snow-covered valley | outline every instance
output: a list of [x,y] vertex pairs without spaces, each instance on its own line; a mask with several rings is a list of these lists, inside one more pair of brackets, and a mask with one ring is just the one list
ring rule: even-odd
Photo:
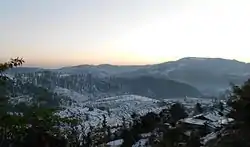
[[75,115],[79,116],[83,120],[85,125],[90,126],[88,125],[95,126],[100,126],[103,120],[103,115],[105,115],[107,122],[108,126],[114,126],[121,125],[124,118],[128,122],[132,120],[131,115],[134,113],[138,115],[142,116],[150,112],[158,113],[165,109],[170,107],[172,103],[180,102],[186,107],[191,109],[194,108],[196,103],[200,103],[205,106],[212,105],[213,101],[212,99],[192,98],[191,97],[167,99],[161,100],[157,100],[152,98],[144,97],[136,95],[122,95],[113,97],[103,98],[95,100],[88,99],[85,95],[63,88],[57,88],[55,90],[56,93],[69,97],[70,100],[73,100],[70,103],[64,102],[63,108],[66,108],[60,112],[61,117],[62,116]]
[[218,112],[216,109],[220,109],[218,105],[221,101],[217,98],[210,98],[210,96],[204,95],[195,87],[186,83],[169,79],[171,74],[175,73],[177,69],[183,68],[182,64],[179,66],[166,69],[164,65],[155,66],[155,70],[163,71],[168,77],[148,75],[144,76],[125,77],[119,76],[108,77],[104,76],[99,77],[88,73],[76,74],[55,72],[51,71],[41,71],[33,73],[19,73],[9,76],[11,80],[10,85],[13,94],[10,99],[13,104],[23,103],[38,104],[37,107],[48,108],[53,108],[57,109],[52,114],[60,115],[56,117],[65,120],[70,119],[74,125],[69,122],[56,125],[61,129],[66,132],[68,128],[72,127],[73,131],[77,131],[80,138],[86,141],[86,139],[94,139],[97,145],[103,144],[113,146],[126,142],[126,136],[132,136],[125,133],[133,133],[136,138],[133,143],[133,147],[145,146],[150,142],[150,138],[162,138],[160,131],[173,128],[180,123],[184,125],[187,124],[192,126],[197,125],[202,126],[207,124],[211,129],[217,129],[228,123],[228,119],[219,115],[224,115],[223,111]]

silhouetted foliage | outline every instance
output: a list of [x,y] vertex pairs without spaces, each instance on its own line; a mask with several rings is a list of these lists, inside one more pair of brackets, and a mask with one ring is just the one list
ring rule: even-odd
[[195,112],[198,114],[203,113],[203,109],[200,103],[197,103],[195,106]]
[[220,112],[223,112],[224,110],[224,104],[221,102],[219,102],[219,108]]
[[225,128],[225,129],[221,134],[219,137],[212,146],[217,147],[233,147],[237,146],[244,147],[249,147],[250,143],[250,131],[249,133],[250,125],[250,80],[248,80],[241,86],[232,85],[232,92],[230,95],[229,102],[228,100],[228,105],[232,107],[232,110],[228,116],[235,119],[234,123]]
[[179,120],[184,118],[188,116],[186,112],[185,113],[185,109],[183,105],[179,103],[176,103],[172,105],[169,111],[171,116],[172,121],[175,123]]
[[121,136],[122,136],[123,140],[124,140],[123,145],[124,147],[131,146],[135,143],[140,139],[140,134],[145,133],[147,133],[153,131],[156,127],[159,122],[160,124],[160,119],[159,115],[152,112],[148,112],[145,116],[142,116],[138,118],[138,114],[137,116],[134,112],[132,115],[134,119],[133,120],[133,124],[130,129],[124,129]]
[[243,86],[233,86],[233,93],[229,101],[229,105],[233,108],[232,113],[231,111],[230,116],[236,120],[238,122],[240,122],[245,124],[250,125],[250,80],[246,81]]
[[[8,62],[0,64],[0,131],[0,147],[10,147],[8,146],[16,147],[55,147],[53,146],[61,147],[72,146],[70,147],[78,146],[82,145],[83,146],[90,142],[83,134],[80,141],[79,139],[81,133],[78,130],[79,122],[76,117],[67,117],[61,118],[60,116],[56,115],[58,102],[56,99],[57,96],[50,92],[46,89],[36,86],[28,82],[24,83],[19,80],[13,80],[4,72],[10,69],[21,65],[24,63],[23,59],[18,58],[12,59]],[[10,98],[17,96],[16,94],[26,95],[30,95],[32,97],[32,101],[28,103],[22,102],[14,104],[9,102]],[[61,128],[67,126],[67,127],[62,129]]]
[[200,139],[200,134],[198,132],[194,131],[190,134],[192,135],[190,136],[188,141],[187,142],[187,147],[200,147],[201,146]]

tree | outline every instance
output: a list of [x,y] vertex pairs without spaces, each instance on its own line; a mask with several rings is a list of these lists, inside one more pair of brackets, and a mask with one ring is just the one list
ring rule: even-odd
[[169,112],[170,112],[172,122],[175,123],[179,120],[187,117],[188,116],[186,112],[185,113],[185,109],[183,105],[179,103],[176,103],[172,105]]
[[219,102],[219,109],[222,113],[224,110],[224,104],[221,102]]
[[225,128],[225,132],[223,132],[213,146],[218,147],[232,147],[236,146],[245,147],[249,147],[250,141],[250,135],[249,131],[250,127],[250,79],[249,79],[241,86],[233,85],[232,88],[232,92],[229,96],[228,105],[231,106],[232,110],[229,114],[228,116],[234,119],[235,121],[227,127]]
[[[18,147],[20,146],[31,147],[38,146],[36,147],[52,146],[65,147],[68,141],[71,145],[78,146],[80,145],[76,138],[79,138],[79,134],[76,130],[78,125],[78,120],[72,117],[66,118],[62,118],[55,114],[58,109],[45,107],[37,104],[43,101],[53,100],[48,97],[52,94],[46,90],[38,88],[31,84],[24,84],[17,80],[14,84],[14,80],[10,79],[5,72],[10,69],[22,65],[25,61],[21,58],[15,58],[17,59],[12,59],[8,62],[4,63],[0,63],[0,146],[8,146]],[[16,89],[20,89],[20,91],[25,92],[30,91],[35,99],[33,104],[29,105],[22,103],[17,104],[14,106],[8,103],[9,98],[12,94],[12,88]],[[65,125],[69,126],[69,132],[64,133],[60,128],[60,127]],[[67,137],[67,142],[64,136],[65,134]],[[10,108],[16,108],[14,109],[8,109]]]
[[16,59],[12,59],[9,61],[4,63],[0,63],[0,108],[1,108],[0,112],[3,112],[6,107],[8,99],[8,95],[7,97],[8,92],[7,85],[9,81],[10,83],[10,79],[3,73],[6,71],[12,68],[20,66],[24,63],[24,60],[21,58],[14,58]]
[[0,69],[1,77],[3,77],[2,73],[3,75],[3,71],[4,72],[12,68],[16,67],[21,66],[24,62],[23,58],[17,58],[19,57],[15,58],[13,60],[13,58],[9,61],[4,63],[0,63]]
[[180,139],[183,131],[179,128],[173,128],[165,130],[163,136],[163,140],[159,143],[161,144],[165,147],[175,147],[177,143],[178,144],[181,140]]
[[187,147],[200,147],[201,146],[199,133],[195,131],[194,130],[191,134],[191,135],[187,143]]
[[132,120],[133,119],[136,119],[138,116],[134,111],[131,115]]
[[122,129],[127,129],[126,120],[124,116],[122,118]]
[[239,122],[250,125],[250,79],[243,84],[245,85],[239,86],[233,86],[233,92],[228,103],[233,109],[231,113],[230,112],[230,116],[236,120],[238,122]]
[[124,141],[122,145],[120,146],[123,147],[130,147],[136,142],[134,138],[134,134],[133,136],[132,131],[125,129],[122,133],[121,135]]
[[197,103],[195,106],[195,110],[196,114],[198,114],[203,113],[203,109],[200,103]]
[[141,130],[140,129],[141,133],[146,133],[153,130],[160,121],[161,120],[159,116],[155,113],[151,112],[148,113],[144,116],[141,117],[141,128],[140,126]]

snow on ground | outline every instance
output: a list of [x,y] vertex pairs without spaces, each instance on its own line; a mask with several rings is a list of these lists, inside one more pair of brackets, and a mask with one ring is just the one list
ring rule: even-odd
[[60,94],[64,96],[68,97],[78,102],[83,102],[88,100],[89,99],[88,97],[81,94],[77,92],[70,90],[66,88],[58,87],[57,86],[54,90],[55,93]]
[[10,74],[5,74],[3,75],[9,78],[9,79],[14,80],[14,76]]
[[85,107],[66,107],[66,109],[62,111],[58,112],[59,116],[63,117],[67,117],[73,115],[79,116],[83,121],[83,125],[87,127],[91,126],[95,127],[99,125],[100,125],[101,121],[102,123],[103,117],[101,116],[106,115],[107,115],[107,112],[97,109],[96,108],[90,111],[89,108]]
[[87,97],[76,92],[64,88],[56,87],[55,92],[63,95],[68,97],[74,101],[69,105],[63,106],[64,110],[59,113],[60,116],[65,116],[76,115],[82,119],[85,125],[88,129],[91,126],[96,127],[101,126],[105,115],[108,126],[117,126],[122,124],[124,117],[128,124],[132,120],[131,115],[134,113],[141,116],[146,114],[149,112],[160,113],[162,110],[167,108],[171,104],[176,102],[180,102],[187,106],[193,107],[198,102],[207,104],[212,102],[206,99],[204,100],[197,98],[191,98],[169,99],[165,99],[166,105],[161,107],[160,106],[161,101],[154,99],[146,97],[135,95],[124,95],[112,97],[105,98],[96,100],[90,99]]
[[143,101],[147,102],[149,101],[152,102],[158,102],[158,100],[146,97],[135,95],[120,95],[122,96],[118,96],[106,98],[97,100],[97,102],[113,101],[119,102],[130,101],[136,101],[145,102]]
[[113,147],[118,147],[122,145],[124,141],[122,140],[124,139],[121,139],[113,141],[107,143],[108,146]]
[[12,97],[8,100],[10,103],[15,105],[23,102],[27,104],[30,104],[31,103],[33,98],[31,96],[27,95],[21,95],[23,96]]
[[203,144],[205,144],[209,141],[214,139],[218,137],[217,136],[218,134],[214,132],[211,133],[206,136],[202,138],[201,139]]
[[158,102],[160,101],[153,99],[149,98],[135,95],[121,95],[123,96],[119,96],[102,99],[93,102],[89,102],[92,106],[97,108],[99,107],[103,107],[107,108],[110,113],[115,115],[121,118],[123,117],[127,118],[131,116],[131,114],[135,113],[140,115],[144,115],[149,112],[160,112],[163,108],[164,107],[159,107]]
[[[88,128],[91,126],[96,127],[100,126],[102,123],[104,118],[103,116],[105,115],[107,122],[108,126],[114,126],[121,125],[123,121],[123,118],[125,118],[127,123],[132,120],[131,116],[134,112],[135,113],[139,115],[144,115],[148,113],[149,112],[153,112],[158,113],[163,109],[167,107],[168,106],[160,107],[159,108],[158,102],[160,101],[153,99],[139,96],[135,95],[123,95],[121,96],[113,97],[102,99],[97,100],[81,101],[77,101],[72,104],[68,106],[63,106],[64,110],[58,113],[60,116],[64,117],[74,115],[79,116],[83,121],[85,126]],[[65,92],[64,89],[59,89],[64,92]],[[66,93],[69,94],[67,90],[66,89]],[[75,95],[78,96],[78,94]],[[73,98],[72,95],[71,98]]]
[[146,147],[148,145],[146,145],[148,141],[148,139],[140,139],[139,141],[135,143],[132,147]]
[[60,74],[59,77],[66,77],[70,76],[70,74]]
[[168,99],[164,99],[165,102],[170,103],[174,103],[178,102],[182,104],[187,108],[193,108],[196,103],[200,103],[203,106],[210,106],[214,103],[212,101],[214,100],[210,99],[200,98],[187,97],[185,98],[180,98]]
[[145,133],[139,135],[143,138],[151,137],[150,136],[152,135],[151,131],[150,133]]

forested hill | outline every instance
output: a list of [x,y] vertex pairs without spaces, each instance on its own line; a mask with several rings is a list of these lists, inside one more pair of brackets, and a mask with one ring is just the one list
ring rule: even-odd
[[91,95],[96,98],[96,97],[100,97],[115,96],[123,94],[132,94],[160,99],[169,98],[178,98],[187,96],[194,97],[198,97],[202,95],[196,88],[184,83],[179,82],[167,79],[162,77],[144,76],[131,78],[121,77],[100,77],[92,76],[91,74],[69,75],[48,71],[42,72],[28,73],[18,74],[14,75],[17,79],[21,79],[27,82],[33,83],[40,86],[50,89],[54,89],[56,87],[60,87],[75,91],[85,95]]
[[[86,74],[90,74],[96,77],[128,77],[133,78],[143,76],[147,76],[162,77],[181,82],[186,83],[190,85],[195,87],[204,94],[213,96],[222,93],[229,88],[229,83],[242,84],[249,78],[250,74],[250,64],[233,60],[224,59],[218,58],[204,58],[188,57],[175,61],[168,62],[157,64],[152,65],[134,66],[128,66],[106,65],[108,64],[100,65],[86,65],[72,66],[56,69],[46,69],[52,71],[58,73],[73,75]],[[38,72],[46,70],[44,69],[38,68],[17,68],[9,71],[9,73],[31,73]]]

